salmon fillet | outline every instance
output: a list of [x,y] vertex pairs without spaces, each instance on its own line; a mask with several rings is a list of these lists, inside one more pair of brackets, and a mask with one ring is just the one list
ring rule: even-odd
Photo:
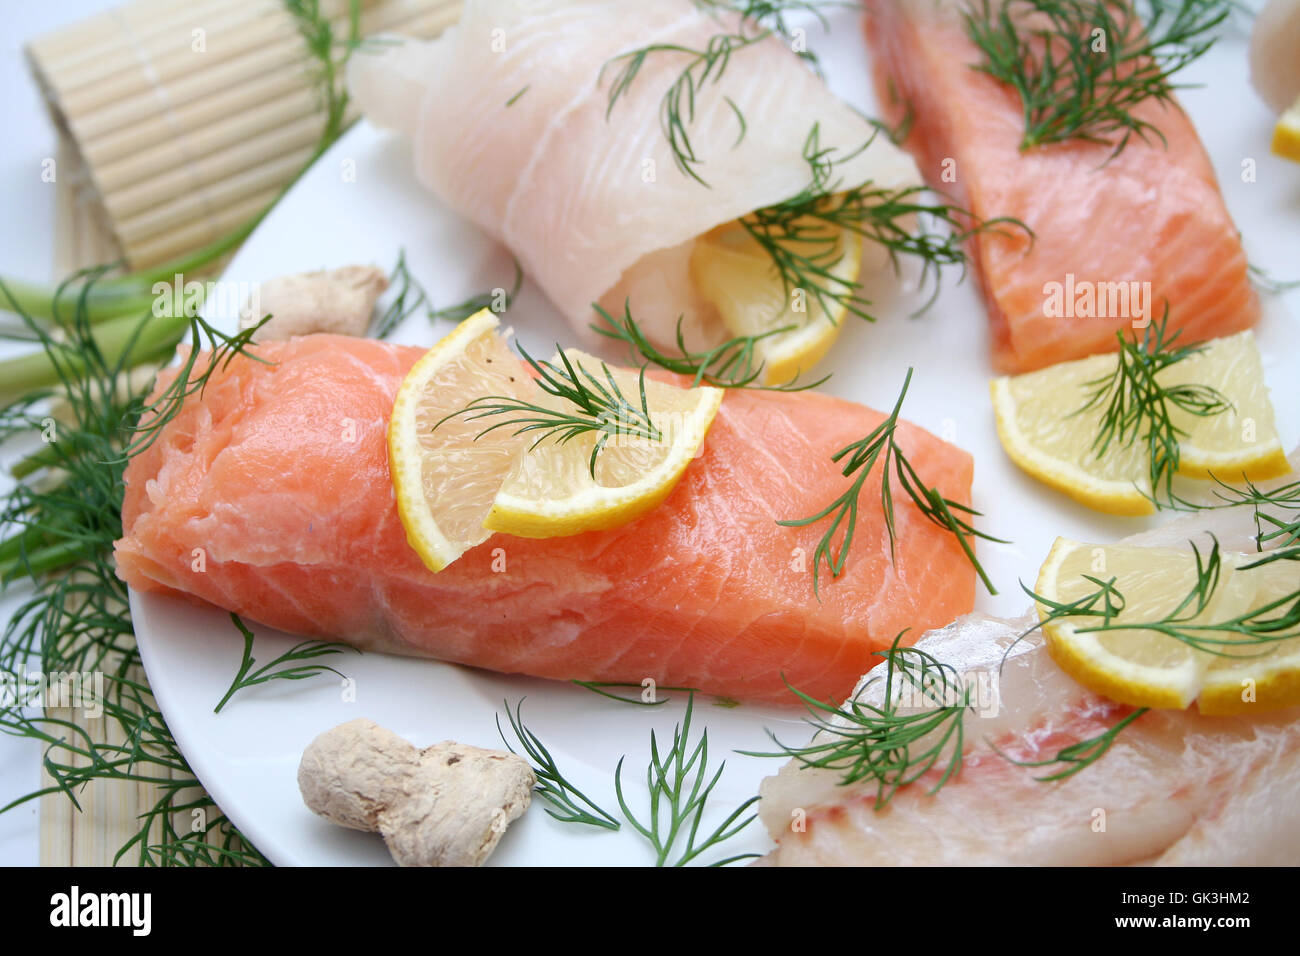
[[[430,573],[407,543],[391,490],[386,443],[387,420],[400,381],[424,350],[353,338],[316,335],[256,347],[268,365],[239,356],[213,377],[127,468],[122,537],[115,547],[119,575],[135,590],[183,593],[289,632],[342,639],[356,646],[550,678],[641,682],[645,678],[732,697],[793,702],[781,676],[817,696],[843,698],[880,648],[906,627],[918,635],[972,609],[975,577],[954,538],[926,520],[910,501],[899,502],[896,557],[891,563],[875,474],[867,481],[852,554],[840,579],[823,578],[821,603],[812,594],[811,560],[823,527],[784,528],[774,522],[819,512],[847,486],[829,456],[881,422],[878,411],[812,393],[729,392],[701,450],[665,503],[622,529],[538,541],[497,534],[440,573]],[[924,480],[955,501],[968,503],[973,463],[967,454],[915,426],[902,424],[898,440]]]
[[993,361],[998,373],[1019,373],[1117,348],[1115,332],[1141,317],[1132,299],[1146,297],[1147,318],[1159,319],[1168,302],[1170,329],[1183,329],[1186,342],[1233,334],[1254,325],[1261,311],[1240,239],[1220,193],[1211,163],[1188,117],[1178,107],[1147,100],[1133,111],[1162,132],[1168,144],[1135,138],[1110,162],[1111,145],[1068,141],[1019,151],[1024,125],[1021,99],[1012,88],[973,68],[983,55],[967,36],[955,3],[929,0],[866,0],[866,27],[879,99],[894,124],[912,120],[906,142],[927,181],[983,220],[1006,216],[1021,220],[1036,234],[1033,244],[1021,230],[981,231],[967,246],[990,319]]
[[[975,613],[924,637],[915,644],[957,671],[977,712],[967,715],[961,772],[930,796],[938,771],[896,792],[885,809],[875,810],[875,783],[839,784],[839,773],[789,763],[762,783],[761,817],[778,846],[766,860],[777,865],[1296,865],[1300,858],[1300,708],[1241,717],[1203,717],[1196,711],[1151,710],[1117,735],[1111,749],[1094,764],[1057,783],[1036,780],[1064,767],[1019,767],[994,750],[1020,761],[1048,761],[1062,748],[1106,732],[1133,710],[1087,690],[1066,675],[1052,660],[1038,632],[1014,644],[1036,618],[1032,613],[1010,621]],[[1253,550],[1253,510],[1233,509],[1181,521],[1129,540],[1149,546],[1187,546],[1189,527],[1198,523],[1197,543],[1206,548],[1211,533],[1228,549]],[[878,703],[883,682],[867,685],[854,692]]]

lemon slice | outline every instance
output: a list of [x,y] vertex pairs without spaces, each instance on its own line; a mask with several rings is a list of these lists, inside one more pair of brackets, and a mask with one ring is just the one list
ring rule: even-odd
[[[696,241],[690,264],[692,278],[701,295],[715,306],[730,334],[737,336],[767,335],[755,343],[756,355],[764,362],[764,384],[783,384],[812,369],[827,353],[840,333],[847,310],[843,303],[832,302],[826,310],[808,289],[787,291],[768,254],[740,223],[734,222],[718,227]],[[862,237],[849,230],[840,230],[834,247],[839,257],[825,256],[831,275],[823,283],[831,289],[846,289],[858,281],[862,255]],[[813,247],[809,246],[801,252],[812,255]]]
[[[416,363],[398,388],[388,431],[390,469],[399,515],[410,543],[430,570],[437,572],[497,531],[528,537],[568,535],[623,525],[663,502],[699,450],[724,394],[717,388],[685,388],[646,379],[646,404],[658,437],[654,441],[622,432],[611,435],[597,456],[594,477],[589,465],[598,434],[586,431],[563,441],[550,436],[537,443],[537,432],[518,432],[507,416],[497,428],[497,418],[461,414],[476,398],[499,397],[538,407],[572,413],[576,406],[544,391],[509,349],[493,312],[484,309],[463,322]],[[629,404],[640,404],[640,373],[612,368],[607,371]],[[606,370],[599,360],[569,349],[565,354],[574,369],[588,369],[603,383]]]
[[[502,483],[483,525],[489,529],[524,537],[553,537],[621,526],[648,512],[666,498],[701,447],[722,400],[723,390],[710,387],[684,388],[647,378],[644,382],[650,421],[661,435],[657,440],[627,433],[609,437],[590,469],[591,454],[599,436],[589,431],[566,440],[550,436],[518,456]],[[607,369],[621,393],[639,409],[640,373],[624,369]],[[599,359],[570,348],[563,354],[575,369],[588,371],[603,381],[607,370]],[[565,401],[538,390],[531,400],[540,405],[563,409]]]
[[1295,161],[1300,162],[1300,96],[1282,115],[1275,126],[1272,144],[1272,150],[1275,154]]
[[1005,451],[1021,469],[1088,506],[1111,514],[1138,515],[1154,512],[1144,446],[1138,441],[1126,447],[1113,443],[1102,458],[1095,454],[1091,445],[1100,428],[1101,409],[1078,412],[1090,394],[1087,385],[1114,372],[1116,356],[1102,355],[1057,365],[1022,375],[993,379],[991,390],[998,434]]
[[483,525],[501,484],[530,440],[513,434],[510,429],[498,429],[479,437],[485,425],[459,417],[447,418],[477,395],[529,396],[535,388],[497,330],[498,317],[487,308],[470,317],[430,349],[408,372],[395,397],[388,435],[390,469],[399,515],[410,543],[430,570],[438,571],[491,535]]
[[[1075,616],[1046,621],[1043,628],[1048,650],[1059,666],[1084,685],[1115,700],[1135,706],[1183,709],[1196,700],[1204,714],[1273,709],[1300,703],[1300,637],[1267,644],[1215,645],[1223,654],[1207,652],[1157,630],[1133,627],[1100,632],[1086,630],[1102,622],[1100,618]],[[1095,593],[1099,584],[1114,578],[1123,606],[1110,624],[1159,622],[1176,613],[1189,624],[1224,622],[1300,589],[1300,566],[1284,560],[1245,571],[1241,569],[1254,557],[1225,554],[1219,579],[1203,609],[1193,616],[1194,606],[1180,607],[1198,579],[1194,554],[1181,549],[1092,545],[1061,538],[1056,541],[1038,575],[1037,594],[1053,602],[1068,603]],[[1039,605],[1040,620],[1047,620],[1048,611]]]
[[[1270,643],[1237,648],[1225,648],[1226,656],[1216,656],[1209,664],[1198,701],[1199,710],[1205,714],[1234,714],[1277,709],[1300,704],[1300,637]],[[1281,560],[1254,568],[1243,568],[1235,572],[1236,578],[1253,586],[1250,608],[1264,608],[1281,601],[1275,609],[1265,612],[1270,618],[1282,615],[1294,602],[1294,596],[1300,588],[1300,562]]]
[[1173,423],[1188,434],[1180,443],[1180,473],[1201,477],[1214,475],[1227,481],[1241,477],[1262,480],[1286,474],[1290,468],[1276,425],[1258,349],[1252,332],[1245,331],[1229,337],[1213,340],[1206,349],[1170,366],[1160,377],[1161,383],[1170,385],[1194,383],[1209,385],[1230,399],[1234,407],[1219,415],[1197,416],[1178,410]]
[[[1108,354],[1060,364],[1023,375],[993,379],[991,390],[999,437],[1006,452],[1023,470],[1090,507],[1113,514],[1134,515],[1153,513],[1147,451],[1141,439],[1126,445],[1114,441],[1101,457],[1094,452],[1093,441],[1099,433],[1105,402],[1080,413],[1091,392],[1089,384],[1112,375],[1118,357]],[[1163,385],[1195,383],[1216,387],[1234,406],[1215,416],[1197,416],[1176,408],[1171,416],[1175,426],[1188,434],[1180,443],[1180,472],[1201,477],[1264,479],[1286,473],[1290,469],[1277,432],[1254,336],[1250,331],[1209,342],[1204,350],[1166,368],[1158,378]]]

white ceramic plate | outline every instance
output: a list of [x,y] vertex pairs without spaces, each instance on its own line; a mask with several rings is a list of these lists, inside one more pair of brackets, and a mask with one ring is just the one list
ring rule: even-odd
[[[336,678],[274,683],[243,691],[217,716],[212,711],[239,666],[241,640],[224,612],[158,596],[132,594],[136,632],[152,687],[174,733],[199,777],[229,817],[277,864],[384,864],[390,861],[380,838],[327,825],[304,808],[295,781],[302,748],[318,733],[350,718],[368,716],[422,746],[446,738],[483,746],[499,746],[494,716],[523,696],[526,721],[544,739],[567,776],[607,808],[614,808],[613,769],[624,754],[637,807],[652,727],[669,736],[682,711],[682,697],[656,709],[611,702],[574,686],[375,654],[335,660],[356,683],[356,702],[344,702]],[[998,445],[988,398],[987,321],[972,282],[959,285],[952,273],[931,311],[909,319],[919,300],[915,295],[877,295],[878,325],[850,324],[829,364],[829,391],[879,408],[893,403],[908,365],[917,367],[904,416],[963,446],[975,456],[974,505],[985,513],[979,527],[1015,543],[980,547],[981,558],[1001,592],[996,598],[980,593],[980,609],[1018,614],[1027,604],[1017,582],[1031,579],[1056,535],[1108,541],[1139,530],[1142,522],[1098,516],[1026,477],[1009,462]],[[409,147],[362,124],[341,140],[300,182],[244,246],[225,273],[230,282],[256,281],[291,272],[362,262],[390,268],[403,248],[411,269],[440,307],[511,280],[511,257],[420,189],[410,170]],[[1244,36],[1231,36],[1189,71],[1188,81],[1205,84],[1180,95],[1207,145],[1254,264],[1289,279],[1300,267],[1300,168],[1267,154],[1272,119],[1248,87]],[[697,728],[709,727],[711,758],[729,764],[715,797],[719,817],[748,797],[780,762],[732,754],[731,750],[767,748],[766,727],[795,743],[807,738],[798,713],[757,707],[722,708],[706,697],[697,702]],[[492,864],[645,864],[653,858],[629,827],[616,834],[556,823],[539,802],[505,835]],[[1300,332],[1282,300],[1272,300],[1258,333],[1286,447],[1300,436]],[[871,113],[873,102],[857,17],[843,11],[832,16],[833,35],[809,32],[836,93]],[[528,350],[541,355],[573,336],[536,288],[528,285],[507,318]],[[398,332],[397,341],[427,345],[449,330],[416,317]],[[288,648],[293,638],[259,627],[255,653],[264,662]],[[757,823],[725,847],[728,853],[767,850],[768,840]],[[1290,312],[1300,313],[1300,296],[1291,293]]]

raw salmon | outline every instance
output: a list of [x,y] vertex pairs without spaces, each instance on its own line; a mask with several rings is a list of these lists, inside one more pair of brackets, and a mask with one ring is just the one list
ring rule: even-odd
[[930,185],[952,195],[980,219],[1013,216],[1034,231],[1033,243],[1020,230],[982,231],[967,245],[990,318],[994,366],[1000,373],[1019,373],[1117,348],[1115,331],[1160,315],[1168,302],[1171,328],[1185,329],[1185,342],[1229,335],[1254,325],[1261,311],[1240,239],[1220,193],[1212,165],[1188,117],[1176,106],[1146,100],[1134,112],[1161,130],[1168,144],[1135,138],[1111,161],[1111,145],[1068,141],[1019,151],[1024,125],[1021,101],[1014,89],[971,67],[983,58],[964,30],[959,5],[951,0],[866,0],[868,37],[879,100],[894,124],[911,121],[906,143]]
[[[885,809],[874,809],[876,786],[859,783],[840,787],[838,773],[790,763],[762,784],[761,817],[778,845],[767,861],[781,865],[1085,865],[1154,863],[1164,865],[1296,865],[1300,852],[1300,707],[1253,717],[1202,717],[1195,711],[1149,711],[1121,732],[1103,758],[1066,780],[1045,783],[1034,778],[1063,769],[1019,767],[994,750],[1020,761],[1051,760],[1062,747],[1101,735],[1133,710],[1079,686],[1053,663],[1038,632],[1011,647],[1036,618],[1032,614],[1010,621],[975,613],[923,637],[916,645],[961,674],[977,712],[965,719],[966,744],[961,772],[932,796],[927,793],[938,773],[897,791]],[[1195,539],[1204,549],[1211,531],[1226,550],[1254,550],[1252,511],[1234,509],[1193,519],[1204,528]],[[1131,538],[1131,543],[1155,546],[1187,545],[1187,521]],[[882,681],[866,686],[866,677],[856,693],[879,702]]]
[[[774,522],[814,514],[842,493],[847,483],[829,456],[875,427],[883,416],[860,405],[812,393],[733,392],[727,395],[702,450],[665,503],[622,529],[540,541],[496,535],[435,576],[407,544],[391,492],[385,434],[395,390],[423,350],[352,338],[316,335],[256,347],[270,365],[239,357],[213,376],[127,469],[122,538],[115,548],[120,576],[136,590],[181,592],[289,632],[338,638],[366,648],[551,678],[640,682],[644,678],[733,697],[791,701],[781,674],[804,690],[838,699],[848,693],[876,652],[905,627],[919,634],[973,608],[975,578],[954,537],[927,521],[909,501],[899,501],[896,558],[890,560],[876,474],[866,483],[853,552],[840,579],[823,578],[821,603],[813,596],[811,561],[822,527],[785,528]],[[968,454],[906,423],[899,441],[923,479],[954,500],[968,503],[973,464]]]
[[[883,189],[920,185],[914,161],[841,100],[775,35],[738,48],[703,82],[703,66],[695,66],[694,120],[682,119],[705,186],[678,169],[661,126],[664,96],[702,50],[719,38],[762,35],[727,9],[684,0],[468,0],[459,24],[431,42],[409,41],[350,59],[349,87],[368,120],[412,137],[416,174],[442,201],[507,245],[578,333],[589,336],[593,301],[619,313],[628,298],[641,326],[661,345],[671,345],[679,315],[691,348],[728,338],[715,309],[698,295],[688,275],[691,245],[712,228],[801,193],[813,176],[804,148],[815,124],[818,144],[835,161],[834,180],[847,190],[871,180]],[[610,106],[610,92],[625,64],[618,56],[651,45],[678,47],[648,54],[620,100]]]

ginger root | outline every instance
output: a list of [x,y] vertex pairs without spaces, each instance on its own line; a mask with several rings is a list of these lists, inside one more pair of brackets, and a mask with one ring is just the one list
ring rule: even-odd
[[527,809],[536,780],[530,764],[512,753],[482,749],[447,741],[419,750],[403,738],[368,719],[354,719],[321,734],[304,751],[297,776],[306,807],[334,823],[354,829],[381,833],[395,861],[401,866],[479,866],[492,853],[510,823]]
[[284,340],[295,336],[321,332],[357,336],[364,336],[370,324],[375,303],[388,286],[387,276],[374,266],[353,266],[278,277],[260,284],[257,291],[241,309],[241,328],[253,326],[269,313],[272,317],[253,334],[254,341]]

